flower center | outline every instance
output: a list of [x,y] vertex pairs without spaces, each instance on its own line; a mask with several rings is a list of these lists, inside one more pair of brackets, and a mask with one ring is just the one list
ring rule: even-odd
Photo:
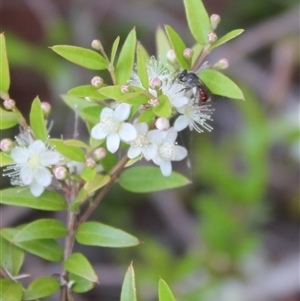
[[36,168],[42,165],[41,162],[39,155],[35,154],[33,154],[29,157],[28,162],[28,163],[32,168]]
[[140,148],[144,148],[150,145],[151,144],[147,136],[145,135],[147,134],[138,134],[137,138],[133,141],[130,143],[132,147],[133,146]]
[[119,130],[121,126],[121,122],[111,116],[103,116],[101,119],[101,121],[102,127],[105,132],[110,134],[117,133]]
[[165,142],[160,145],[158,149],[158,152],[161,157],[166,160],[173,160],[175,158],[176,152],[175,146],[174,144],[169,142]]

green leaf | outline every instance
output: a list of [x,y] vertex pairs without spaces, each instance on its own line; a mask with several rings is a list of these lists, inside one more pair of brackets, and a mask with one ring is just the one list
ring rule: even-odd
[[49,190],[44,191],[42,195],[38,197],[34,197],[31,193],[29,189],[24,190],[23,188],[20,192],[20,187],[16,187],[12,188],[1,190],[1,194],[0,203],[3,204],[15,206],[27,207],[41,210],[52,211],[58,211],[67,209],[67,203],[65,199],[59,194],[53,191],[47,191]]
[[119,85],[115,85],[113,86],[107,86],[99,89],[99,92],[108,98],[116,100],[118,100],[124,95],[121,91],[121,86]]
[[137,46],[137,51],[136,49],[137,58],[137,72],[143,87],[147,90],[149,89],[149,82],[147,68],[146,63],[146,59],[143,54],[141,49],[141,45],[138,41]]
[[76,110],[81,110],[87,107],[95,106],[95,103],[91,102],[88,101],[82,98],[77,97],[69,95],[63,95],[62,98],[63,100],[71,109]]
[[68,139],[70,140],[66,140],[64,141],[65,145],[69,146],[73,146],[82,148],[89,149],[89,145],[88,145],[82,141],[80,140],[72,139]]
[[186,45],[178,34],[173,28],[168,25],[165,25],[165,29],[169,39],[171,45],[175,53],[177,59],[181,67],[188,70],[190,69],[190,64],[186,58],[184,57],[183,53],[186,48]]
[[54,278],[50,277],[41,277],[31,282],[27,289],[24,293],[23,298],[24,301],[30,300],[34,300],[52,295],[53,294],[60,289],[60,284],[58,280]]
[[106,154],[106,155],[101,161],[101,165],[103,166],[104,170],[106,173],[110,172],[110,171],[117,163],[117,158],[116,154],[111,153],[107,151]]
[[95,283],[98,283],[98,279],[96,274],[91,265],[85,256],[84,256],[80,253],[73,253],[73,254],[69,256],[67,260],[64,261],[64,268],[68,271],[85,279]]
[[68,91],[68,95],[71,95],[77,97],[88,97],[97,99],[102,100],[106,99],[106,97],[102,95],[102,94],[98,92],[98,88],[92,85],[81,85],[83,86],[78,86]]
[[14,162],[12,158],[10,157],[9,153],[4,152],[0,152],[0,167],[2,167],[13,164]]
[[156,51],[157,57],[162,64],[165,65],[168,63],[167,56],[167,52],[172,48],[170,44],[167,36],[163,29],[160,27],[157,28],[155,39],[156,37]]
[[119,181],[121,186],[125,189],[134,192],[138,192],[142,193],[174,188],[179,187],[190,184],[190,181],[185,177],[178,173],[174,172],[168,177],[164,177],[158,167],[148,166],[142,166],[140,167],[134,167],[123,171],[120,177]]
[[1,279],[0,282],[0,301],[20,301],[22,300],[23,290],[22,286],[20,283],[16,283],[13,281],[9,279]]
[[184,0],[184,4],[188,23],[191,32],[196,41],[202,45],[206,45],[208,42],[208,35],[211,31],[212,32],[209,15],[208,14],[201,0]]
[[120,301],[137,301],[136,293],[135,276],[133,267],[132,263],[131,263],[125,275],[125,277],[122,285],[121,296]]
[[82,171],[80,175],[83,180],[87,182],[88,181],[92,181],[96,175],[97,171],[97,166],[92,167],[86,166],[85,166]]
[[244,32],[244,29],[237,29],[228,33],[222,37],[212,44],[209,48],[210,51],[215,48],[221,45],[238,36],[239,35]]
[[37,256],[49,261],[56,262],[62,261],[63,259],[63,250],[61,246],[55,240],[51,239],[36,239],[38,240],[33,240],[20,242],[14,244],[26,251]]
[[203,45],[202,45],[198,43],[196,43],[192,48],[192,49],[194,53],[192,58],[192,62],[191,65],[193,66],[199,57],[203,49]]
[[30,125],[33,132],[35,136],[38,140],[46,141],[48,136],[47,131],[45,124],[45,121],[43,112],[41,107],[41,103],[39,97],[36,97],[33,102],[31,107],[30,114]]
[[18,124],[21,119],[22,119],[22,115],[21,114],[17,112],[13,112],[7,111],[1,108],[0,109],[0,114],[1,118],[0,123],[0,128],[1,130],[10,128]]
[[100,119],[100,115],[102,110],[104,107],[105,106],[101,106],[97,105],[97,106],[88,107],[81,110],[79,113],[82,119],[93,124],[95,124],[99,123]]
[[109,175],[103,175],[99,174],[95,176],[95,178],[91,181],[86,183],[84,187],[84,188],[88,194],[90,194],[96,191],[100,188],[106,185],[110,180],[111,179]]
[[86,200],[88,196],[87,192],[83,187],[79,192],[76,197],[70,205],[70,210],[74,212],[78,212],[78,210],[81,204]]
[[0,92],[7,92],[9,91],[10,83],[10,78],[9,67],[6,49],[6,45],[4,33],[0,34],[0,75],[1,73],[0,82]]
[[125,84],[130,77],[131,73],[133,69],[134,61],[134,57],[136,45],[136,32],[134,27],[128,35],[125,41],[119,56],[115,71],[116,75],[117,83],[120,84]]
[[155,107],[153,107],[153,112],[157,115],[161,117],[167,117],[167,118],[171,116],[172,110],[171,105],[169,99],[166,95],[161,95],[158,97],[159,103],[159,105]]
[[134,246],[139,244],[139,240],[133,236],[121,230],[101,223],[95,222],[88,222],[81,224],[78,228],[76,236],[76,240],[80,243],[86,245],[105,247],[113,247],[117,248]]
[[144,111],[140,114],[140,115],[138,119],[139,122],[148,122],[152,121],[155,116],[155,113],[154,115],[153,109],[149,109]]
[[81,148],[73,146],[66,145],[64,140],[56,139],[49,139],[48,142],[51,146],[55,147],[55,151],[56,150],[66,157],[70,159],[78,162],[82,162],[85,161],[85,154],[83,150]]
[[77,293],[82,293],[86,292],[90,290],[94,287],[94,283],[83,278],[77,275],[71,274],[69,278],[69,281],[74,281],[74,283],[72,286],[72,291],[76,292]]
[[141,91],[143,92],[129,92],[124,94],[118,101],[120,102],[124,102],[130,104],[143,104],[147,103],[150,98],[150,95],[147,94],[146,96],[145,91]]
[[5,238],[9,240],[13,243],[19,242],[39,239],[56,238],[64,237],[67,233],[67,229],[63,223],[57,220],[53,219],[40,219],[26,225],[21,229],[16,232],[18,233],[13,232],[13,237],[11,237],[12,230],[16,229],[5,228],[1,230],[1,235]]
[[244,100],[244,96],[242,92],[238,86],[230,79],[221,73],[217,71],[213,70],[205,69],[200,72],[199,77],[211,92],[212,94],[224,96],[230,98],[236,99],[240,99]]
[[114,63],[115,58],[119,43],[120,39],[119,35],[115,40],[112,47],[111,54],[111,55],[110,63],[113,67]]
[[160,279],[159,282],[158,293],[159,301],[176,301],[171,291],[166,282],[162,279]]
[[57,46],[50,47],[50,48],[61,56],[70,61],[74,63],[84,67],[88,69],[97,70],[102,70],[106,69],[108,65],[104,57],[102,56],[98,53],[92,50],[84,48],[74,46],[64,45],[55,45]]
[[10,243],[6,240],[0,236],[0,266],[6,270],[12,275],[14,276],[18,275],[24,261],[25,255],[25,251],[16,246]]

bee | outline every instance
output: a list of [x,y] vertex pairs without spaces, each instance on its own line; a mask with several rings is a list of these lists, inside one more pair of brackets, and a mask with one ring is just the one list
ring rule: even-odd
[[187,91],[196,88],[195,99],[195,100],[198,104],[202,105],[211,100],[211,94],[208,88],[203,84],[199,78],[195,73],[191,71],[184,70],[178,74],[176,78],[179,82],[185,85],[185,90]]

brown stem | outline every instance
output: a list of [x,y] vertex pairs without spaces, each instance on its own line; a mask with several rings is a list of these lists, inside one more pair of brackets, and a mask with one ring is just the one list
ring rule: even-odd
[[197,70],[199,67],[202,61],[205,57],[206,56],[208,55],[210,51],[209,52],[209,47],[212,45],[208,44],[203,47],[203,50],[194,64],[191,69],[193,71],[197,71]]
[[79,225],[87,220],[87,219],[96,208],[114,183],[120,174],[124,167],[128,161],[129,160],[127,156],[124,156],[116,166],[111,170],[109,174],[111,177],[110,181],[104,186],[97,197],[87,210],[81,217],[79,220],[77,225]]

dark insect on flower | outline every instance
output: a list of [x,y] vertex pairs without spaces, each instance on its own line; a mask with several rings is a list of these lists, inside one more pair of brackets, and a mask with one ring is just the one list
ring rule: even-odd
[[185,90],[187,91],[196,87],[195,99],[198,103],[202,105],[211,100],[210,94],[211,94],[209,90],[201,81],[197,75],[193,72],[188,72],[187,70],[183,70],[182,72],[177,75],[176,79],[185,86]]

